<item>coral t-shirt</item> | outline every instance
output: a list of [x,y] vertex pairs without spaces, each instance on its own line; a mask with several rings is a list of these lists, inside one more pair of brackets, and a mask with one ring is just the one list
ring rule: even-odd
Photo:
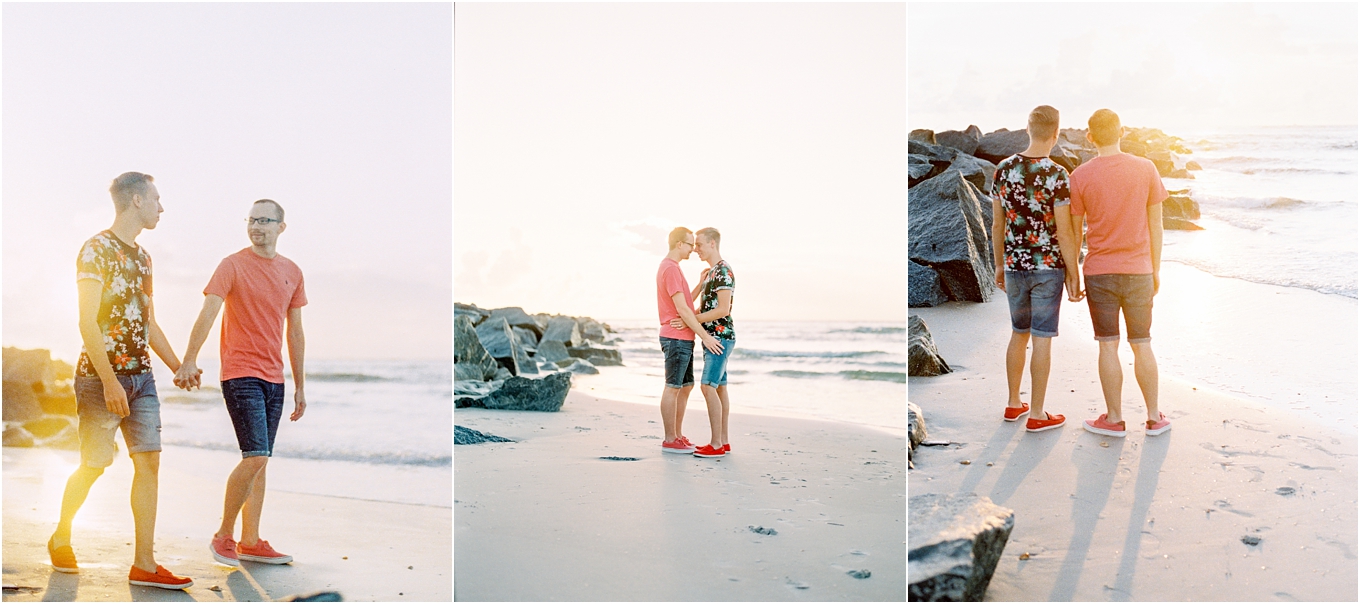
[[307,305],[301,270],[290,260],[280,255],[266,259],[246,248],[222,260],[204,291],[205,295],[215,295],[224,299],[225,307],[221,333],[221,380],[245,377],[256,377],[272,383],[284,383],[282,348],[285,320],[290,309]]
[[1073,171],[1070,178],[1071,198],[1070,211],[1073,216],[1087,216],[1087,250],[1083,274],[1151,274],[1153,270],[1147,208],[1165,200],[1168,196],[1155,165],[1149,160],[1125,153],[1093,158]]
[[686,305],[693,310],[692,293],[682,272],[677,261],[664,257],[659,267],[657,274],[657,296],[660,325],[660,336],[679,340],[694,341],[695,333],[687,327],[677,329],[670,326],[670,321],[680,316],[672,298],[674,293],[683,292]]

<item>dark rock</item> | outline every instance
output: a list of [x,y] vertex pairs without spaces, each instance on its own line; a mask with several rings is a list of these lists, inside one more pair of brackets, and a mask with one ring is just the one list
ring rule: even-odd
[[845,573],[852,577],[858,579],[865,579],[871,577],[871,571],[867,570],[850,570]]
[[539,411],[555,412],[560,409],[571,386],[571,373],[563,372],[549,375],[539,379],[532,379],[518,376],[507,379],[496,389],[488,394],[479,397],[469,396],[455,397],[455,408],[478,407],[490,409]]
[[285,602],[340,602],[344,601],[340,593],[333,591],[318,591],[312,593],[288,596],[279,601]]
[[547,339],[545,334],[545,339],[539,344],[536,356],[536,360],[540,362],[555,363],[561,360],[571,358],[565,345],[560,341]]
[[935,140],[937,144],[953,148],[970,155],[974,153],[982,136],[980,131],[975,125],[971,125],[964,131],[957,131],[953,130],[936,133]]
[[477,378],[467,377],[458,379],[491,379],[495,374],[499,364],[483,345],[474,323],[468,315],[455,315],[455,370],[460,365],[467,365],[480,371],[481,377]]
[[478,444],[486,442],[516,442],[512,440],[456,425],[455,426],[455,445],[459,445]]
[[924,157],[933,162],[941,162],[950,163],[960,153],[952,148],[921,141],[912,140],[908,144],[909,155],[919,155]]
[[1003,128],[981,137],[977,147],[972,155],[988,161],[994,164],[998,164],[1003,160],[1024,150],[1029,146],[1029,136],[1027,130],[1010,131]]
[[1188,170],[1197,171],[1202,170],[1202,166],[1198,162],[1193,160],[1190,160],[1185,163],[1185,168]]
[[1069,174],[1073,171],[1085,161],[1082,157],[1083,148],[1078,145],[1060,139],[1050,151],[1049,158],[1053,161],[1067,170]]
[[538,335],[535,331],[522,327],[512,327],[512,331],[516,336],[522,348],[531,353],[536,351],[538,343]]
[[[997,166],[989,161],[969,155],[958,153],[945,172],[958,171],[963,175],[964,179],[973,184],[985,197],[991,189]],[[989,206],[988,211],[990,211],[990,199],[983,199]]]
[[912,315],[908,321],[909,342],[908,346],[909,376],[936,376],[952,372],[946,362],[941,358],[925,323],[918,316]]
[[[930,267],[938,273],[945,294],[952,300],[986,302],[994,288],[994,270],[990,239],[991,204],[983,194],[958,171],[951,171],[924,182],[909,191],[908,198],[909,231],[908,236],[908,259]],[[987,200],[985,215],[982,205]]]
[[1260,544],[1263,538],[1253,535],[1244,535],[1240,540],[1245,544],[1251,546],[1255,546]]
[[542,329],[534,318],[526,313],[521,307],[506,307],[505,308],[493,309],[490,313],[488,320],[493,320],[498,317],[504,317],[511,327],[523,327],[534,331],[536,338],[542,334]]
[[604,460],[615,461],[638,461],[641,459],[634,457],[606,456],[603,456],[598,459]]
[[1276,489],[1275,493],[1282,496],[1290,496],[1295,494],[1296,490],[1292,487],[1280,487]]
[[936,306],[949,300],[942,290],[938,274],[932,268],[909,260],[908,289],[908,307],[927,307]]
[[927,433],[922,412],[919,407],[913,403],[908,402],[908,427],[909,441],[908,456],[909,467],[914,468],[914,451],[924,440],[928,434]]
[[[497,388],[503,383],[504,379],[499,379],[488,382],[480,380],[455,380],[454,393],[455,397],[465,396],[480,397],[488,394]],[[506,376],[507,379],[513,376]]]
[[579,346],[584,342],[578,322],[571,317],[551,317],[547,322],[547,327],[539,342],[540,346],[545,342],[552,341],[561,343],[567,347]]
[[10,381],[3,381],[3,392],[0,396],[0,412],[3,416],[3,421],[27,421],[42,418],[43,412],[36,394],[31,383]]
[[908,141],[914,140],[928,143],[933,145],[938,143],[933,131],[928,129],[918,129],[910,131]]
[[493,376],[493,380],[499,381],[507,379],[514,376],[513,375],[508,368],[501,366],[497,368],[496,374]]
[[1164,217],[1168,216],[1191,220],[1197,220],[1201,218],[1200,205],[1194,200],[1188,196],[1172,195],[1162,202],[1162,212]]
[[607,348],[599,346],[581,346],[568,349],[569,355],[579,359],[584,359],[597,366],[617,366],[622,365],[620,352],[614,348]]
[[490,315],[490,312],[479,308],[474,305],[463,304],[455,302],[455,318],[458,316],[467,316],[474,327],[479,324]]
[[49,438],[61,432],[62,430],[72,426],[72,421],[64,416],[47,416],[42,418],[28,421],[23,423],[23,428],[38,439],[44,439]]
[[583,339],[598,342],[603,342],[606,336],[606,331],[611,331],[608,326],[597,321],[589,317],[577,317],[578,326]]
[[1168,216],[1163,214],[1163,228],[1169,230],[1205,230],[1197,224],[1181,218]]
[[[516,364],[520,375],[536,375],[539,373],[537,364],[530,356],[531,351],[521,344],[516,346],[515,350],[516,358]],[[533,337],[531,333],[529,337]]]
[[914,154],[909,154],[908,174],[909,178],[909,188],[938,175],[948,168],[949,163],[941,160],[933,160],[928,155]]
[[562,370],[574,373],[592,375],[599,374],[599,370],[595,366],[585,359],[570,358],[565,360],[559,361],[555,364]]
[[520,371],[518,364],[520,358],[527,358],[527,354],[521,350],[518,340],[504,316],[495,316],[485,320],[476,327],[476,334],[479,340],[489,354],[503,367],[507,369],[514,375],[519,375]]
[[772,528],[767,528],[748,525],[748,529],[752,532],[756,533],[770,536],[777,535],[777,531]]
[[454,366],[455,370],[455,381],[483,381],[490,377],[485,375],[483,367],[470,363],[458,363],[456,362]]
[[933,493],[911,497],[908,503],[908,569],[909,601],[982,601],[987,587],[1014,525],[1014,511],[993,504],[989,498],[972,493],[954,494]]
[[33,447],[36,439],[19,425],[6,425],[3,432],[3,446],[8,447]]

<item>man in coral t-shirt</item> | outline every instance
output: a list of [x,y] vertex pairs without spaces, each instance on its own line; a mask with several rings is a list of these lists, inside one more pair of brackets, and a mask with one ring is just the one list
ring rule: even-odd
[[[267,541],[259,539],[259,523],[265,491],[266,465],[272,453],[284,402],[284,378],[281,346],[286,333],[295,391],[292,421],[300,419],[305,411],[303,356],[305,340],[301,320],[301,307],[307,303],[301,271],[296,264],[276,252],[277,238],[285,229],[283,208],[274,200],[256,200],[247,219],[250,246],[222,260],[205,289],[205,303],[191,333],[184,362],[176,376],[177,383],[202,372],[196,367],[196,357],[222,306],[226,306],[221,332],[221,382],[223,395],[244,457],[228,478],[221,526],[209,546],[218,563],[239,567],[239,559],[280,565],[290,562],[293,557],[274,551]],[[233,538],[237,515],[242,517],[242,539],[238,544]]]
[[1126,434],[1121,408],[1122,372],[1118,355],[1119,317],[1122,310],[1135,360],[1134,371],[1148,410],[1146,425],[1148,435],[1162,434],[1171,428],[1158,406],[1158,370],[1150,344],[1153,298],[1160,286],[1159,272],[1163,230],[1160,204],[1168,197],[1155,166],[1149,160],[1120,152],[1120,141],[1124,132],[1116,113],[1101,108],[1088,120],[1088,139],[1097,146],[1099,156],[1079,166],[1071,175],[1071,211],[1076,237],[1079,242],[1084,221],[1090,224],[1086,234],[1088,252],[1084,265],[1086,296],[1099,349],[1098,371],[1108,412],[1083,423],[1087,431],[1120,438]]
[[[656,279],[661,346],[664,358],[665,387],[660,402],[665,436],[662,445],[663,453],[694,453],[695,446],[680,433],[686,403],[693,386],[693,339],[698,334],[706,350],[716,353],[721,353],[722,345],[704,330],[694,315],[692,293],[678,263],[690,256],[694,249],[696,239],[688,228],[678,227],[672,230],[668,238],[669,251],[659,266]],[[685,327],[675,328],[669,323],[678,317]]]

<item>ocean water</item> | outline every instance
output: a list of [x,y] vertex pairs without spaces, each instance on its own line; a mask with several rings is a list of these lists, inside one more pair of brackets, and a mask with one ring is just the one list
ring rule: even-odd
[[1203,232],[1165,231],[1163,260],[1183,263],[1214,275],[1357,298],[1357,127],[1287,127],[1193,132],[1168,132],[1184,139],[1193,153],[1187,156],[1203,166],[1193,180],[1164,179],[1167,189],[1188,188],[1191,196],[1201,204]]
[[[343,469],[350,480],[329,483],[307,479],[305,470],[300,481],[271,480],[271,488],[293,489],[330,495],[445,506],[451,498],[452,451],[452,361],[333,361],[308,359],[306,387],[307,410],[299,422],[288,421],[294,405],[292,376],[287,377],[284,411],[277,435],[271,472],[284,472],[284,466],[315,468],[320,464]],[[217,367],[205,367],[203,388],[187,392],[172,386],[173,374],[158,365],[156,379],[162,402],[162,444],[239,453],[239,446],[217,382]],[[336,472],[314,472],[328,477]]]
[[[844,322],[781,322],[738,320],[736,348],[728,366],[729,395],[733,412],[777,415],[860,424],[900,434],[906,428],[906,336],[904,323]],[[605,321],[616,331],[624,367],[600,367],[600,375],[577,375],[572,387],[606,399],[657,406],[664,384],[663,356],[660,350],[656,321]],[[689,410],[704,410],[703,396],[696,387],[689,398]],[[703,365],[701,352],[696,354],[695,375],[697,383]]]

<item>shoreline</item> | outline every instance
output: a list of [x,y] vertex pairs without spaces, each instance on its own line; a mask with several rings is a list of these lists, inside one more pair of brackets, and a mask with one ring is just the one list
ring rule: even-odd
[[[1174,429],[1160,436],[1146,436],[1140,422],[1146,415],[1127,343],[1121,342],[1124,413],[1130,432],[1122,439],[1085,432],[1081,423],[1105,411],[1096,370],[1096,348],[1085,304],[1065,303],[1055,343],[1045,409],[1068,418],[1062,429],[1027,434],[1023,422],[1001,422],[1006,393],[1004,354],[1011,329],[1004,294],[982,304],[954,303],[909,311],[925,320],[940,351],[956,372],[941,376],[908,378],[910,400],[923,409],[930,440],[952,440],[951,446],[918,448],[908,480],[909,494],[975,492],[1015,511],[1015,526],[988,589],[987,600],[1355,600],[1357,593],[1356,540],[1357,519],[1356,438],[1353,423],[1329,421],[1313,411],[1322,406],[1354,407],[1355,309],[1338,316],[1325,294],[1216,277],[1166,261],[1154,311],[1153,348],[1160,362],[1159,401]],[[1260,386],[1295,385],[1267,372],[1292,371],[1290,379],[1329,379],[1332,364],[1345,367],[1342,379],[1303,390],[1302,403],[1227,392],[1176,377],[1175,367],[1195,358],[1215,380],[1257,373],[1249,391],[1269,396]],[[1319,404],[1322,397],[1351,387],[1351,399]],[[1030,385],[1027,366],[1020,395],[1027,403]],[[1269,338],[1261,338],[1261,322],[1269,323]],[[1272,309],[1283,316],[1256,316]],[[1254,363],[1274,361],[1266,371]]]
[[[655,407],[605,400],[574,389],[559,413],[544,413],[456,409],[455,424],[518,441],[458,446],[455,450],[455,596],[465,600],[675,600],[682,601],[789,600],[905,600],[905,439],[855,425],[733,413],[731,418],[733,453],[717,460],[662,453],[660,416]],[[701,439],[708,426],[703,404],[690,399],[684,424],[690,439]],[[869,578],[858,579],[846,574],[853,570],[870,570]],[[777,529],[774,535],[756,534],[751,527]],[[601,460],[609,456],[638,458],[634,461]]]
[[[99,601],[262,600],[326,590],[339,591],[346,600],[435,601],[451,599],[451,515],[449,506],[363,499],[353,493],[319,494],[305,484],[293,484],[305,473],[315,484],[349,484],[357,489],[387,487],[341,462],[298,463],[285,457],[271,463],[270,483],[260,531],[277,549],[296,556],[292,564],[279,566],[245,563],[243,571],[214,563],[206,544],[220,521],[224,480],[239,459],[238,453],[165,445],[161,460],[156,543],[157,561],[177,574],[195,579],[187,592],[130,586],[125,578],[132,559],[132,517],[127,500],[133,467],[124,450],[96,483],[73,525],[73,543],[82,571],[74,576],[56,572],[50,568],[45,543],[56,523],[65,480],[80,461],[78,452],[38,448],[4,448],[4,583],[25,588],[4,593],[5,601],[65,600]],[[373,476],[389,469],[376,468]]]

